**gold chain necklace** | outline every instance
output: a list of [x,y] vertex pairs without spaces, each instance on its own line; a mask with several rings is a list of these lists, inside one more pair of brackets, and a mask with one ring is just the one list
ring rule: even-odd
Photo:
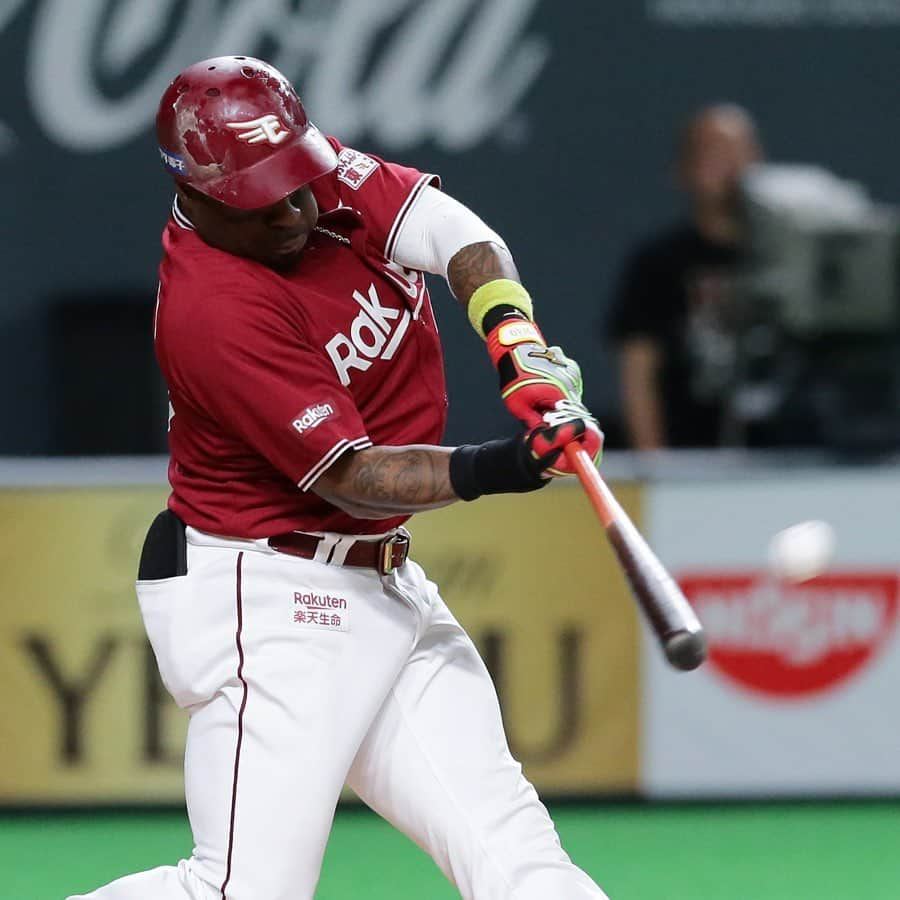
[[338,241],[347,245],[350,245],[350,239],[324,227],[317,225],[314,230],[324,234]]

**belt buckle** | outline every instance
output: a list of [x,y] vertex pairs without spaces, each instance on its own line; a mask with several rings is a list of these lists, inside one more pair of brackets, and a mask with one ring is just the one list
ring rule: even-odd
[[[378,571],[380,575],[390,575],[397,567],[405,562],[410,541],[408,533],[398,532],[386,538],[381,541]],[[398,565],[394,563],[394,552],[397,547],[403,548],[402,558]]]

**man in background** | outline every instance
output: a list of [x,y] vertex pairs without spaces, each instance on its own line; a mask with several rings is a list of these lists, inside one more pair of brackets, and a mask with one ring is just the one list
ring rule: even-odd
[[675,179],[690,201],[688,219],[642,242],[626,263],[614,307],[610,332],[620,352],[623,415],[630,445],[639,450],[656,450],[671,447],[708,447],[720,444],[734,360],[734,340],[730,324],[734,277],[741,256],[742,230],[739,203],[740,177],[763,155],[751,115],[738,106],[722,104],[701,109],[685,125],[679,143]]

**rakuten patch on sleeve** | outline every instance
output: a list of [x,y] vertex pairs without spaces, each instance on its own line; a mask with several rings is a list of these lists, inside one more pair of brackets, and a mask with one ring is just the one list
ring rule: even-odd
[[338,154],[338,165],[332,173],[320,182],[328,181],[333,205],[358,209],[365,224],[368,243],[379,254],[391,259],[392,246],[406,213],[412,206],[419,192],[427,185],[440,186],[440,180],[436,175],[423,173],[417,169],[386,161],[374,155],[341,145],[334,137],[328,139]]

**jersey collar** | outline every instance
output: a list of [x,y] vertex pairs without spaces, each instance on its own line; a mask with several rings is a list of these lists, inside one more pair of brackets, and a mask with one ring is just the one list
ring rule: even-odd
[[172,210],[172,215],[177,225],[183,229],[193,231],[197,230],[195,228],[189,219],[180,208],[178,197],[176,196],[173,201]]

